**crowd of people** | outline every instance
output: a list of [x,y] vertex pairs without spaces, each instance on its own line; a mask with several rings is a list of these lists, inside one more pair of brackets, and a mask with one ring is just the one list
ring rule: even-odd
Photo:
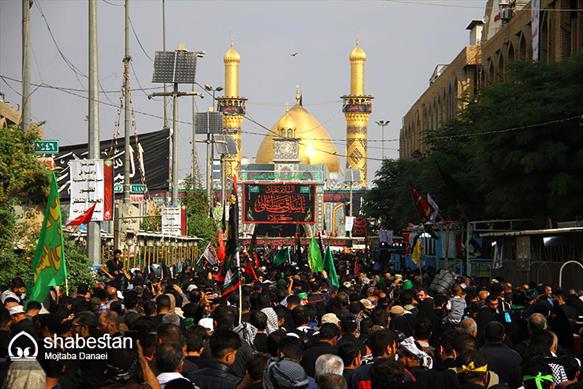
[[[163,265],[130,272],[124,271],[118,254],[101,268],[106,281],[90,285],[81,284],[69,295],[54,287],[45,302],[26,301],[26,285],[18,276],[0,296],[0,380],[3,388],[210,388],[264,388],[269,389],[302,388],[376,389],[387,388],[524,388],[528,389],[583,388],[581,361],[580,324],[583,308],[583,292],[558,290],[549,285],[514,285],[497,278],[481,282],[463,276],[451,277],[449,284],[434,286],[435,273],[430,269],[405,271],[398,275],[390,266],[380,269],[367,262],[360,263],[360,272],[354,274],[353,259],[345,256],[336,262],[341,285],[334,287],[325,272],[310,273],[305,264],[292,263],[276,266],[265,256],[256,270],[258,278],[243,278],[241,288],[224,297],[210,266],[191,266],[185,263],[169,268]],[[59,360],[52,359],[42,352],[43,338],[97,337],[104,335],[132,338],[132,347],[106,348],[107,358],[74,358],[88,349],[66,348],[59,351],[70,356]],[[35,361],[12,361],[10,346],[13,337],[23,331],[36,339],[41,351]]]

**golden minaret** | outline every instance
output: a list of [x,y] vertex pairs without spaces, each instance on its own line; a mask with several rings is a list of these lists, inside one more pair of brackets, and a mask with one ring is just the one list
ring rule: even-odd
[[218,98],[218,106],[224,117],[223,121],[225,132],[234,139],[237,147],[237,153],[233,154],[225,155],[224,159],[225,165],[225,174],[227,180],[240,175],[241,155],[241,129],[244,118],[246,98],[239,96],[239,74],[240,56],[234,45],[232,37],[230,45],[224,56],[225,74],[225,83],[224,96]]
[[346,168],[351,168],[360,171],[360,187],[368,187],[367,176],[367,160],[368,156],[367,147],[367,128],[372,106],[372,96],[366,95],[364,90],[366,53],[360,48],[358,38],[357,38],[355,47],[350,54],[351,74],[350,95],[342,96],[343,102],[343,111],[346,119],[347,125],[346,139],[347,143],[346,150]]

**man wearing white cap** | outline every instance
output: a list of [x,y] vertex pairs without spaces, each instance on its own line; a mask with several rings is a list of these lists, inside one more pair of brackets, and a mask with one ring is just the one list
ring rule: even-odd
[[22,331],[24,331],[34,336],[35,336],[35,328],[32,319],[27,317],[23,305],[17,305],[10,308],[9,312],[12,325],[12,333],[17,334]]

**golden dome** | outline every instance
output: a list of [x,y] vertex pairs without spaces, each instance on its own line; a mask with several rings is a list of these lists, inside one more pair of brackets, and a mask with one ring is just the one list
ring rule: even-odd
[[352,51],[350,54],[350,61],[366,61],[366,54],[363,49],[362,50],[358,44],[357,45]]
[[[293,137],[293,132],[295,131],[296,127],[296,123],[292,116],[293,115],[290,115],[288,110],[276,124],[276,133],[280,135],[282,137]],[[288,130],[292,129],[292,135],[288,135]],[[281,130],[286,130],[282,134]]]
[[237,50],[231,45],[229,49],[226,52],[224,56],[224,63],[240,63],[240,56]]
[[261,164],[268,164],[273,162],[274,154],[274,141],[275,133],[279,135],[281,128],[289,128],[290,124],[295,126],[295,136],[300,139],[299,152],[300,163],[314,165],[326,165],[329,172],[339,172],[339,159],[335,145],[326,129],[322,126],[316,118],[312,115],[298,102],[284,114],[272,128],[263,140],[257,152],[256,159],[256,163]]

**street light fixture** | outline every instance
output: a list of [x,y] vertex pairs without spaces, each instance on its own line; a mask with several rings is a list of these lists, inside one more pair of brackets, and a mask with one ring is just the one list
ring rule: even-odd
[[204,84],[204,88],[209,92],[212,92],[213,100],[213,110],[215,110],[216,104],[215,100],[216,102],[215,93],[217,92],[221,92],[223,89],[223,87],[221,86],[214,87],[208,84]]
[[380,121],[376,121],[376,123],[377,125],[382,127],[382,143],[381,147],[382,151],[382,159],[386,158],[385,157],[384,145],[385,141],[384,134],[385,127],[391,122],[388,120],[378,120]]

